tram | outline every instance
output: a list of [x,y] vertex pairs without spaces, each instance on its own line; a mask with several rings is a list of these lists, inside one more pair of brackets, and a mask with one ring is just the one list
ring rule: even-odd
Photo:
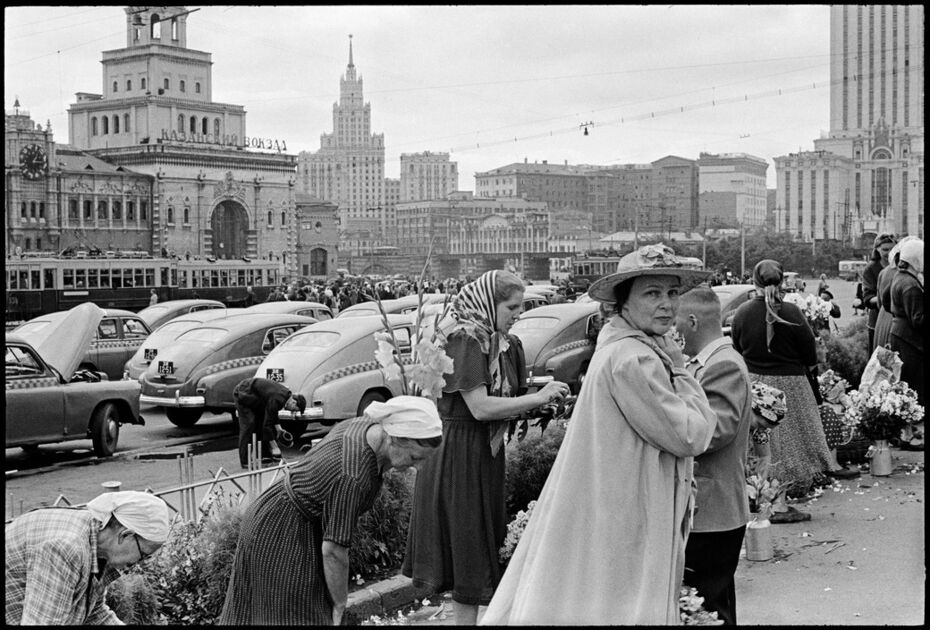
[[[574,257],[572,261],[572,282],[578,286],[586,289],[594,280],[616,272],[618,264],[622,257],[621,255],[605,256],[582,256]],[[700,270],[704,268],[703,260],[692,257],[679,257],[683,266],[689,269],[696,269]]]
[[281,285],[282,273],[280,262],[244,259],[234,260],[207,258],[182,259],[154,257],[144,253],[130,255],[94,257],[75,256],[15,257],[6,259],[6,296],[5,319],[7,324],[70,308],[88,300],[104,308],[115,308],[137,311],[149,305],[152,288],[156,291],[159,301],[190,298],[216,299],[230,305],[238,305],[246,298],[246,286],[252,286],[257,301],[265,301],[272,287]]

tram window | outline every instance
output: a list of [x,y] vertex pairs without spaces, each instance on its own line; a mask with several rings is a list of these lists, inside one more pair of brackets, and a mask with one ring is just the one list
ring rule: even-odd
[[229,287],[229,274],[227,270],[220,270],[220,286],[225,287]]
[[[196,288],[200,286],[199,277],[199,273],[194,271],[190,271],[191,283],[191,287]],[[185,276],[187,275],[185,272]]]
[[[170,269],[170,279],[171,277],[170,286],[178,286],[178,270],[174,269]],[[185,286],[187,285],[186,280],[186,272],[181,272],[182,283],[183,281]]]
[[30,270],[31,282],[30,288],[37,290],[41,288],[40,280],[41,278],[40,272],[37,268],[36,270]]
[[145,286],[152,287],[156,286],[155,281],[155,268],[147,268],[144,270],[145,274]]
[[44,289],[54,289],[58,288],[55,279],[55,269],[44,269]]
[[246,275],[244,270],[238,270],[237,276],[238,280],[238,284],[243,286],[246,285]]
[[160,267],[160,286],[168,286],[168,267]]
[[20,289],[30,289],[29,282],[29,276],[28,271],[24,270],[18,271],[19,279],[18,283]]
[[132,269],[123,269],[123,282],[125,287],[131,287],[135,286],[133,282],[133,273]]
[[110,280],[110,269],[100,269],[100,288],[110,288],[111,285]]
[[76,288],[85,288],[87,285],[87,269],[76,269],[75,272]]
[[8,271],[7,276],[7,289],[18,289],[18,274],[14,271]]
[[122,287],[121,269],[111,269],[112,287],[114,289],[118,289]]
[[262,286],[263,284],[262,278],[261,275],[261,271],[259,271],[259,272],[255,274],[254,281],[254,286]]
[[88,276],[88,280],[87,285],[88,288],[99,288],[99,270],[95,269],[89,269],[87,272]]
[[70,269],[63,269],[63,289],[74,289],[74,270]]
[[140,268],[134,269],[134,286],[139,287],[145,286],[145,270]]
[[210,272],[210,287],[216,287],[220,286],[219,283],[219,273],[215,269]]

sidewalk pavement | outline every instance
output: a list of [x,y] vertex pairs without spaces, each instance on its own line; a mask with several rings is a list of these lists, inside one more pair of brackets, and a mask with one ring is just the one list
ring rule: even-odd
[[[738,622],[742,625],[924,625],[925,617],[924,452],[893,450],[894,473],[886,477],[873,477],[864,470],[860,478],[838,481],[821,491],[819,496],[794,503],[795,508],[813,515],[810,521],[772,525],[775,548],[775,558],[764,562],[747,561],[743,552],[736,576]],[[415,590],[407,577],[397,576],[350,594],[347,622],[383,625],[455,625],[449,594],[429,594]],[[604,620],[604,624],[622,624],[623,620]],[[480,619],[486,607],[479,608]]]

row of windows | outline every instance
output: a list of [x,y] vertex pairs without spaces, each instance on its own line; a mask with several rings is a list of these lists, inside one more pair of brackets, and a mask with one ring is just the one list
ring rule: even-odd
[[[99,122],[96,116],[91,118],[91,136],[114,134],[121,134],[120,125],[120,117],[117,113],[111,117],[104,115],[99,118]],[[123,124],[122,133],[130,133],[130,114],[127,113],[123,115]]]
[[[168,91],[170,88],[170,78],[163,78],[163,90]],[[179,89],[181,93],[186,92],[186,80],[179,80]],[[132,79],[127,79],[125,91],[130,93],[132,90]],[[112,84],[112,89],[113,93],[118,93],[119,82],[115,79]],[[140,88],[143,91],[147,89],[147,85],[146,78],[142,77]],[[200,94],[202,90],[201,89],[201,82],[195,82],[195,93]]]
[[179,288],[247,286],[261,286],[265,284],[273,287],[277,282],[278,273],[272,270],[250,269],[228,270],[223,269],[217,270],[185,270],[181,269],[179,276]]
[[[188,128],[190,134],[198,134],[198,120],[196,116],[190,116],[187,120],[189,123]],[[209,121],[208,117],[201,117],[199,128],[199,133],[206,135],[210,133],[209,126]],[[219,118],[213,119],[213,136],[219,136],[222,134],[222,124]],[[177,121],[177,131],[181,133],[185,132],[185,114],[178,114]]]
[[45,203],[41,201],[38,202],[34,201],[26,202],[28,201],[21,201],[21,218],[26,218],[30,217],[37,218],[45,218]]
[[[98,221],[108,221],[112,213],[112,221],[123,221],[123,203],[119,200],[113,200],[110,205],[106,200],[98,200],[96,216]],[[78,221],[82,218],[79,209],[79,200],[74,198],[68,198],[68,220]],[[136,222],[136,210],[137,206],[135,200],[126,201],[125,212],[126,222]],[[83,219],[91,222],[94,218],[94,204],[92,200],[83,200]],[[139,212],[139,220],[145,224],[148,220],[148,200],[140,200],[138,204]]]

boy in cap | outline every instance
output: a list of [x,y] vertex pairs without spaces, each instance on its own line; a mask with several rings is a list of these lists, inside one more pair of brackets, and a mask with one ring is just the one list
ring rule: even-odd
[[119,576],[119,570],[146,559],[157,551],[168,538],[170,514],[167,504],[160,498],[144,492],[126,491],[100,495],[82,508],[41,508],[22,515],[5,526],[6,582],[6,624],[12,625],[118,625],[122,623],[105,603],[106,586]]

